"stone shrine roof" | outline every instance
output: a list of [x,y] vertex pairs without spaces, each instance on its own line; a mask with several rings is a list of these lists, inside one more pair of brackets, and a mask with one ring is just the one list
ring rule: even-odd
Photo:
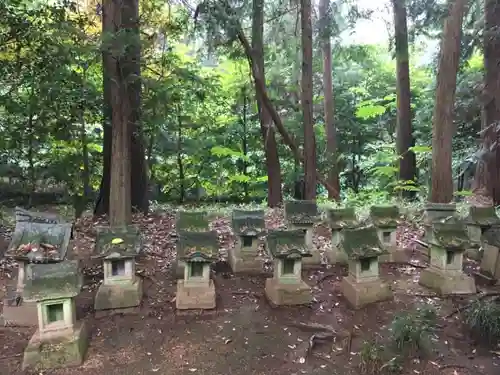
[[433,225],[432,230],[433,234],[430,243],[431,245],[443,248],[450,251],[464,251],[470,244],[470,238],[469,240],[467,229],[463,222],[456,220],[450,220],[441,223],[435,222]]
[[302,229],[296,229],[294,230],[270,230],[267,236],[267,247],[273,258],[299,258],[312,256],[306,242],[305,238],[306,232]]
[[119,259],[134,258],[138,256],[142,249],[142,237],[138,227],[130,225],[131,226],[119,227],[99,227],[96,239],[93,258],[112,259]]
[[311,225],[317,222],[321,219],[321,216],[315,201],[296,200],[292,201],[285,202],[285,215],[286,221],[292,224],[304,224]]
[[398,206],[392,205],[388,206],[370,206],[370,218],[372,222],[376,227],[383,228],[392,228],[397,227],[399,220],[399,215],[400,215]]
[[180,259],[187,262],[197,262],[210,263],[218,260],[219,250],[218,237],[217,232],[213,231],[198,232],[180,231],[179,234],[179,240],[177,244],[177,251]]
[[483,207],[477,206],[471,206],[469,209],[469,213],[465,220],[465,224],[471,224],[481,226],[485,226],[500,225],[500,218],[497,216],[496,211],[494,206]]
[[355,211],[354,207],[346,207],[342,208],[332,208],[327,210],[327,216],[329,224],[332,229],[336,229],[351,228],[357,226],[357,220]]
[[63,262],[43,265],[39,264],[29,265],[26,285],[24,291],[25,298],[33,299],[38,301],[51,299],[66,298],[72,298],[79,294],[83,283],[83,279],[78,269],[78,261],[65,261]]
[[260,236],[265,230],[264,210],[249,211],[235,210],[232,216],[232,226],[235,234],[242,236]]
[[176,219],[176,230],[179,231],[209,231],[209,226],[208,215],[206,211],[178,211]]
[[371,225],[358,228],[350,228],[343,230],[343,237],[339,245],[340,249],[344,251],[350,259],[358,260],[359,259],[377,257],[386,253],[379,239],[376,227]]

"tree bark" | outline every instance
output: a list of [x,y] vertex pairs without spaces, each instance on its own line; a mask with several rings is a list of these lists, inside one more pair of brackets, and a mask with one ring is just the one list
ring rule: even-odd
[[304,195],[306,200],[316,200],[316,175],[317,171],[316,164],[316,145],[314,129],[313,106],[312,61],[312,35],[311,6],[311,0],[301,0],[300,4],[301,20],[302,60],[302,77],[301,84],[302,92],[301,101],[303,114],[304,140],[304,165],[305,193]]
[[[401,157],[399,161],[399,178],[403,181],[411,181],[415,180],[416,164],[415,154],[407,149],[414,145],[414,141],[412,132],[411,113],[411,102],[410,79],[408,38],[407,21],[406,0],[392,0],[393,5],[395,30],[395,41],[397,76],[397,116],[396,139],[397,152]],[[415,192],[403,190],[403,197],[410,198],[415,197]]]
[[460,54],[461,32],[464,15],[468,4],[468,0],[449,0],[448,5],[449,12],[444,24],[444,29],[441,46],[438,69],[435,105],[433,119],[432,156],[432,181],[430,201],[436,203],[448,203],[453,200],[452,160],[453,111]]
[[[276,207],[280,205],[282,201],[282,190],[281,169],[275,133],[269,112],[263,104],[261,96],[257,94],[256,97],[263,141],[268,179],[267,183],[268,187],[268,207]],[[252,37],[252,48],[259,72],[265,83],[264,53],[263,42],[264,20],[264,0],[253,0]]]
[[335,189],[337,194],[328,193],[328,198],[340,201],[340,186],[338,170],[336,138],[336,128],[334,122],[334,98],[333,93],[332,70],[331,32],[330,31],[331,17],[330,0],[321,0],[319,6],[319,16],[322,24],[321,31],[321,40],[323,60],[323,77],[324,99],[324,109],[326,140],[326,145],[327,157],[329,165],[328,176],[328,181]]

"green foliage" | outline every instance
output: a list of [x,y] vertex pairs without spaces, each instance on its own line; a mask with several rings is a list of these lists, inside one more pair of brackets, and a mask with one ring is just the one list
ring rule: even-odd
[[490,300],[478,299],[471,304],[464,312],[465,322],[474,335],[478,338],[480,342],[487,344],[494,347],[498,343],[500,342],[500,304],[498,298],[488,299]]

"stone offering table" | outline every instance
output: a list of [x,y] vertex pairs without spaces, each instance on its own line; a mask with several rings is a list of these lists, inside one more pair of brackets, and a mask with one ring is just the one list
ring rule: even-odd
[[467,226],[468,235],[472,246],[466,250],[466,255],[475,260],[480,260],[480,254],[479,250],[481,246],[481,237],[484,232],[490,228],[495,227],[500,227],[500,219],[496,213],[495,207],[491,206],[487,207],[479,207],[471,206],[469,209],[469,213],[464,222]]
[[442,295],[459,294],[469,294],[476,293],[475,283],[474,279],[464,274],[462,269],[463,261],[463,254],[469,246],[470,241],[468,237],[466,226],[460,222],[453,221],[444,223],[434,223],[430,244],[430,254],[429,267],[423,270],[420,275],[419,283],[424,286]]
[[22,366],[24,370],[28,368],[47,369],[70,366],[77,366],[83,363],[88,344],[88,334],[84,321],[77,321],[75,303],[74,299],[80,292],[82,285],[82,277],[78,269],[78,261],[66,261],[61,263],[44,265],[30,265],[31,277],[27,282],[25,292],[28,297],[36,302],[38,328],[30,340],[24,352],[23,362]]
[[305,244],[305,234],[302,229],[285,231],[275,230],[269,232],[267,238],[267,247],[273,258],[274,264],[274,273],[272,278],[266,279],[265,292],[268,299],[275,305],[298,305],[311,303],[312,299],[311,288],[303,281],[301,275],[303,258],[311,256],[309,247]]
[[[209,225],[208,216],[207,212],[203,211],[178,211],[176,219],[176,227],[177,237],[179,237],[179,231],[198,232],[204,232],[209,231]],[[179,259],[179,249],[177,245],[176,259],[175,266],[175,277],[178,279],[182,279],[184,276],[184,269],[185,265],[183,261]]]
[[15,260],[18,264],[18,272],[16,284],[8,290],[7,295],[3,302],[3,318],[6,325],[21,326],[31,326],[36,325],[36,303],[25,296],[23,292],[27,277],[29,264],[34,263],[45,264],[61,262],[67,257],[69,248],[72,228],[72,224],[69,223],[23,220],[21,216],[21,221],[17,221],[15,229],[10,243],[5,253],[5,257]]
[[304,267],[316,267],[321,266],[321,254],[315,247],[313,240],[313,225],[321,220],[321,216],[315,201],[303,201],[297,200],[295,201],[289,201],[285,203],[285,218],[288,228],[292,230],[302,229],[305,233],[305,244],[310,250],[310,256],[303,259],[303,263]]
[[380,241],[377,229],[372,226],[368,226],[355,229],[345,229],[339,247],[348,255],[348,276],[344,277],[342,281],[341,288],[343,295],[353,308],[358,309],[372,303],[391,299],[393,295],[389,285],[385,283],[380,279],[379,272],[379,257],[385,253],[386,251]]
[[263,272],[263,265],[262,260],[257,259],[259,254],[259,247],[262,242],[260,238],[265,232],[264,210],[248,211],[234,210],[232,217],[232,225],[234,233],[236,237],[234,248],[228,250],[228,261],[234,273],[242,273],[259,274]]
[[484,250],[480,266],[480,274],[486,278],[493,281],[498,284],[500,277],[500,227],[493,227],[484,231],[481,238],[481,244]]
[[216,307],[216,299],[215,286],[210,277],[210,264],[218,259],[218,237],[216,231],[202,232],[191,232],[181,231],[179,235],[178,250],[180,259],[185,263],[183,280],[177,280],[176,308],[180,310],[193,309],[212,309]]
[[397,227],[399,223],[399,208],[396,206],[370,206],[370,218],[376,229],[380,241],[386,252],[385,254],[380,257],[379,262],[399,262],[403,263],[408,260],[403,249],[399,249],[397,245]]
[[357,227],[358,224],[354,207],[346,207],[344,208],[335,208],[327,210],[327,218],[332,234],[332,247],[325,252],[326,258],[330,264],[347,264],[347,254],[339,250],[339,245],[342,241],[344,229],[351,229]]
[[133,311],[135,307],[139,306],[141,302],[143,294],[143,280],[135,274],[135,260],[142,250],[142,238],[140,234],[139,229],[133,226],[119,227],[114,228],[104,227],[98,228],[98,230],[93,258],[102,260],[103,266],[104,279],[97,292],[95,298],[94,309],[98,312],[120,309],[116,312],[121,312],[125,309],[130,309]]

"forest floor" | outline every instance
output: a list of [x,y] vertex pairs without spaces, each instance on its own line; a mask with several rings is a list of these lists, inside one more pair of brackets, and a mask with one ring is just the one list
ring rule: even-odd
[[[425,259],[411,240],[422,235],[416,228],[401,225],[398,235],[399,243],[413,256],[416,267],[409,265],[382,265],[382,277],[392,284],[395,296],[393,301],[379,303],[358,311],[350,310],[340,292],[340,281],[346,270],[339,267],[329,267],[304,273],[304,279],[313,288],[314,302],[308,307],[270,307],[264,295],[265,277],[234,277],[223,261],[216,265],[214,275],[217,294],[217,307],[214,311],[177,313],[175,307],[176,282],[172,270],[175,248],[174,213],[157,213],[145,217],[136,215],[135,220],[145,235],[145,254],[138,262],[138,271],[144,278],[145,293],[140,311],[132,315],[119,315],[96,319],[93,315],[93,297],[102,277],[102,267],[90,259],[95,237],[95,226],[103,223],[88,217],[78,220],[75,227],[74,251],[85,265],[85,288],[77,300],[79,318],[86,320],[91,333],[86,360],[80,368],[49,370],[32,374],[83,375],[105,374],[110,375],[158,374],[165,375],[239,375],[360,374],[361,348],[364,341],[373,338],[380,339],[387,336],[388,327],[396,312],[413,311],[420,303],[428,303],[438,307],[439,327],[433,338],[433,352],[426,360],[412,359],[403,374],[467,375],[471,374],[495,375],[500,372],[500,352],[492,352],[475,345],[462,325],[457,308],[465,303],[465,298],[438,298],[418,285],[419,265],[425,265]],[[20,369],[24,349],[35,328],[1,327],[0,332],[0,375],[24,374]],[[335,330],[335,338],[308,351],[310,337],[316,331],[302,328],[299,323],[320,323]],[[228,217],[215,217],[211,225],[219,234],[221,245],[221,259],[225,258],[233,240]],[[4,292],[6,284],[14,280],[16,269],[3,260],[0,270],[0,298]],[[321,250],[329,245],[328,230],[320,225],[316,230],[315,243]],[[277,227],[283,224],[282,210],[272,210],[267,215],[268,227]],[[477,267],[476,263],[467,260],[466,271],[472,273]]]

